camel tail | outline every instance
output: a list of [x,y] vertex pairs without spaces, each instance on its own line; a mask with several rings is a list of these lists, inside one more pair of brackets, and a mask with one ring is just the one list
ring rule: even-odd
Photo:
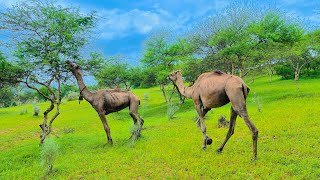
[[250,91],[250,88],[244,84],[242,84],[242,89],[245,100],[246,99]]

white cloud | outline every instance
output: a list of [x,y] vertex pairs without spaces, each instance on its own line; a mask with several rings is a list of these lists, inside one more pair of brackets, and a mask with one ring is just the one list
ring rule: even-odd
[[101,38],[108,39],[112,39],[118,37],[124,37],[130,34],[137,33],[142,34],[146,34],[150,32],[154,29],[158,27],[170,24],[172,18],[171,14],[164,10],[160,9],[158,11],[150,10],[146,11],[137,9],[134,9],[129,11],[125,11],[117,9],[113,9],[111,10],[103,10],[100,14],[101,18],[98,30],[101,35]]
[[1,6],[10,7],[18,3],[19,2],[23,1],[21,0],[0,0],[0,4]]
[[299,5],[297,6],[303,7],[314,6],[319,5],[319,1],[301,0],[281,0],[280,4],[283,6],[290,6]]
[[320,24],[320,14],[314,14],[308,17],[308,19],[312,22],[317,23],[315,24]]

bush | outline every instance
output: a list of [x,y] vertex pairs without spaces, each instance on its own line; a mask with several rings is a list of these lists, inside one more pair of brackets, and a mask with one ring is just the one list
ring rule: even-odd
[[35,104],[33,104],[33,108],[34,112],[33,116],[38,116],[39,114],[41,109]]
[[286,64],[277,64],[279,65],[275,66],[276,74],[282,77],[282,79],[293,79],[294,77],[294,72],[290,65]]
[[27,114],[27,112],[28,112],[26,107],[24,108],[21,110],[20,110],[19,114],[22,115]]
[[143,98],[143,100],[148,101],[149,99],[150,98],[148,93],[144,93]]
[[230,122],[226,120],[226,116],[221,115],[218,120],[218,128],[225,127],[229,127]]
[[45,176],[49,175],[52,171],[54,163],[58,154],[59,148],[56,142],[51,138],[47,138],[43,145],[42,144],[41,155],[41,164],[43,168],[44,172],[44,176]]
[[259,97],[256,92],[252,93],[254,94],[253,98],[253,102],[256,103],[258,112],[261,112],[262,108],[262,105]]
[[73,128],[64,128],[62,129],[63,133],[67,134],[72,133],[74,133],[75,129]]
[[175,113],[179,110],[179,106],[171,102],[168,102],[167,105],[167,114],[168,120],[170,120],[174,118]]
[[79,92],[69,91],[66,96],[67,100],[70,101],[74,100],[78,100],[79,96],[79,93],[77,93]]

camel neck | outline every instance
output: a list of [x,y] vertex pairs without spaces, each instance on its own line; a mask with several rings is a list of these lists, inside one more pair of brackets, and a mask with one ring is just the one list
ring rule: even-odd
[[184,97],[191,98],[192,94],[192,87],[185,87],[184,84],[182,77],[178,77],[176,82],[176,86],[177,86],[180,93],[180,95],[181,93]]
[[76,76],[77,81],[79,88],[80,92],[80,96],[81,94],[84,98],[85,99],[89,102],[91,102],[92,98],[92,93],[89,91],[84,83],[82,76]]

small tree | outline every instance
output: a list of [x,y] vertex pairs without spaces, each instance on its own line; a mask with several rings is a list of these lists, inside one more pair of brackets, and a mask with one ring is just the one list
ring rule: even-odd
[[[2,24],[2,28],[9,31],[12,35],[13,39],[13,45],[16,49],[14,54],[18,59],[18,65],[23,68],[25,74],[24,78],[20,78],[19,82],[26,84],[27,87],[34,90],[45,99],[50,102],[50,106],[44,111],[44,118],[41,125],[42,133],[40,137],[41,144],[52,130],[52,123],[57,118],[60,113],[60,107],[62,96],[61,85],[70,77],[69,72],[65,64],[65,60],[70,59],[78,59],[81,57],[80,50],[88,41],[88,32],[94,26],[95,14],[82,15],[77,8],[67,8],[57,5],[52,1],[29,1],[19,3],[6,11],[0,13],[0,20]],[[48,114],[56,107],[55,114],[49,119]]]
[[129,70],[129,64],[124,60],[123,56],[114,56],[103,62],[103,67],[97,72],[93,72],[94,76],[98,79],[99,85],[105,86],[113,88],[119,88],[124,85],[126,89],[130,89],[131,84],[127,82],[130,75]]
[[186,39],[179,39],[175,42],[169,38],[168,34],[163,33],[159,33],[152,36],[146,43],[146,47],[144,55],[141,61],[145,67],[145,68],[154,73],[155,78],[156,82],[160,85],[160,90],[162,91],[165,101],[168,102],[171,97],[167,95],[166,90],[166,86],[169,82],[167,78],[168,74],[173,71],[176,64],[188,58],[192,53],[192,46],[188,43]]
[[18,65],[8,61],[6,59],[2,53],[1,51],[0,54],[0,88],[1,88],[7,85],[14,85],[18,83],[20,78],[22,78],[23,77],[25,72],[22,68],[22,67]]

